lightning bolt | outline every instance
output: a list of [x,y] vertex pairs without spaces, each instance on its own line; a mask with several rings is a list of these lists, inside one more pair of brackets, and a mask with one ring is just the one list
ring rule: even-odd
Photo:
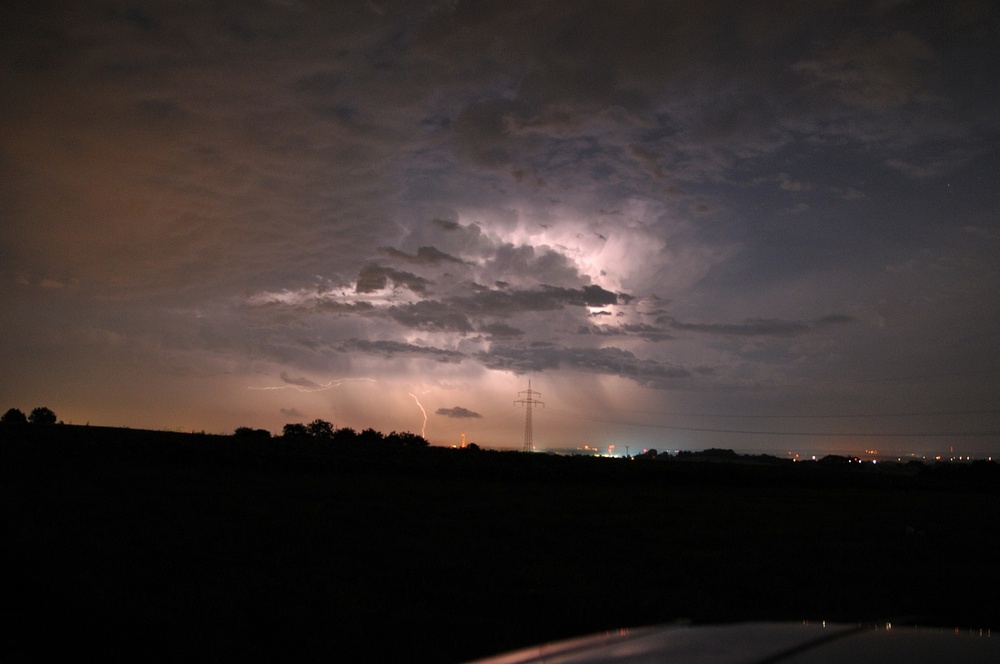
[[411,396],[414,400],[420,409],[423,415],[423,424],[421,430],[421,436],[426,438],[425,432],[428,419],[426,411],[415,394],[408,392],[409,396]]
[[364,381],[376,383],[379,381],[369,378],[364,377],[360,378],[347,378],[336,380],[332,380],[325,384],[319,384],[313,387],[294,385],[289,384],[277,386],[247,386],[249,390],[265,391],[293,389],[295,391],[307,393],[322,391],[337,387],[346,382],[359,381]]

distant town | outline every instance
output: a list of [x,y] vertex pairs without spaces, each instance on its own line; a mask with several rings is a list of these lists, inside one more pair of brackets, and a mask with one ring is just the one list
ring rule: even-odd
[[[866,449],[858,452],[841,450],[836,452],[815,450],[802,451],[766,449],[764,450],[741,450],[738,455],[755,458],[767,457],[777,461],[801,462],[822,460],[828,457],[845,460],[850,463],[906,463],[912,461],[919,461],[924,463],[945,462],[965,463],[979,460],[994,461],[994,455],[979,456],[958,454],[953,451],[946,454],[930,455],[898,450],[886,450]],[[618,458],[622,457],[639,458],[669,456],[682,458],[687,455],[710,456],[714,448],[702,450],[668,449],[644,448],[634,451],[626,447],[611,445],[602,447],[594,445],[584,445],[579,447],[569,448],[536,448],[536,451],[564,455],[583,455]]]

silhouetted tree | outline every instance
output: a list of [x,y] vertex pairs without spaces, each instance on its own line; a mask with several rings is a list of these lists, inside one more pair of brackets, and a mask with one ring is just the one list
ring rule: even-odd
[[328,440],[332,439],[334,434],[333,427],[331,423],[321,419],[316,419],[306,426],[307,431],[310,436],[317,439]]
[[308,438],[309,434],[307,427],[301,423],[288,423],[284,425],[282,436],[287,439],[297,439],[299,440]]
[[358,436],[357,432],[351,428],[345,427],[337,429],[333,432],[333,440],[337,442],[352,442],[356,440]]
[[403,432],[399,433],[394,431],[385,437],[385,442],[404,447],[425,447],[429,445],[428,441],[421,436],[408,432]]
[[235,436],[242,439],[250,439],[257,440],[268,439],[272,436],[269,431],[262,429],[255,429],[248,427],[240,427],[235,430],[234,435]]
[[56,424],[57,420],[56,414],[50,409],[46,407],[37,407],[33,409],[28,417],[28,422],[34,425],[49,425]]
[[384,436],[382,433],[371,428],[366,428],[357,435],[357,439],[362,443],[380,443],[384,441]]
[[23,427],[28,423],[28,419],[22,411],[16,408],[11,408],[0,417],[0,425],[7,429],[14,429]]

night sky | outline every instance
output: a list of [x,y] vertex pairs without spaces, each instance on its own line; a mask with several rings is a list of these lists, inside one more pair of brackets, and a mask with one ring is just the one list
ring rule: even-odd
[[432,444],[521,448],[525,408],[514,403],[530,381],[545,406],[534,411],[534,442],[539,449],[616,445],[615,452],[720,447],[751,451],[887,451],[984,456],[1000,454],[1000,11],[995,2],[479,1],[60,2],[8,2],[0,12],[0,407],[49,406],[66,422],[228,433],[240,425],[280,432],[283,424],[321,418],[339,426],[424,433]]

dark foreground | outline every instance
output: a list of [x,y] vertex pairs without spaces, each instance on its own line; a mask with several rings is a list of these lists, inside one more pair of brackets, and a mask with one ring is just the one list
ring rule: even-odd
[[0,440],[5,560],[2,581],[9,629],[17,636],[4,653],[23,652],[28,660],[87,653],[103,659],[227,661],[462,661],[532,644],[615,628],[687,619],[699,623],[819,620],[1000,628],[1000,476],[996,464],[876,470],[807,464],[759,464],[595,459],[438,449],[380,449],[73,427],[56,426],[34,440]]

